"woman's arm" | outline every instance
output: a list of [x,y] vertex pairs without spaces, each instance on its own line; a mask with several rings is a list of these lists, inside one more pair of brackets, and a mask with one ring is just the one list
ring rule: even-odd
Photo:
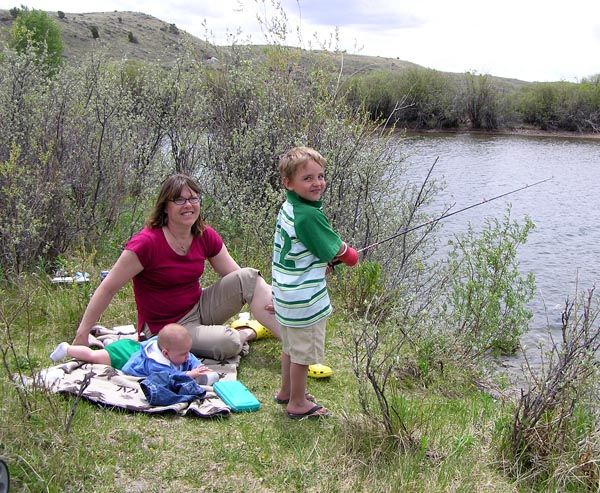
[[208,260],[212,267],[219,276],[222,277],[236,270],[240,270],[240,267],[231,256],[226,247],[224,243],[220,251],[217,255],[213,257],[208,259]]
[[111,269],[108,275],[100,284],[91,298],[77,330],[73,344],[88,346],[89,344],[88,337],[92,327],[100,318],[117,292],[133,277],[143,270],[143,268],[136,254],[129,250],[124,250],[116,262]]

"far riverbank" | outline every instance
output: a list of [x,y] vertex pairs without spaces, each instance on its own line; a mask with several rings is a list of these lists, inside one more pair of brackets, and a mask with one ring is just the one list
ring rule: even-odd
[[406,129],[399,129],[399,131],[409,134],[462,134],[466,133],[484,135],[510,135],[530,137],[543,137],[562,138],[585,139],[600,140],[600,132],[593,133],[591,132],[575,132],[548,130],[544,130],[527,127],[517,127],[513,128],[505,128],[493,130],[479,130],[467,128],[449,129],[424,129],[420,130]]

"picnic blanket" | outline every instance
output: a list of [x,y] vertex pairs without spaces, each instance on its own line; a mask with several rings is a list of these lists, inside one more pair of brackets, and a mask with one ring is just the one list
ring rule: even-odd
[[[33,376],[25,379],[24,384],[41,388],[57,393],[71,394],[103,406],[137,412],[156,413],[170,413],[207,418],[229,415],[231,411],[213,391],[211,386],[202,386],[207,392],[205,398],[195,400],[190,403],[181,403],[165,406],[151,406],[143,393],[140,383],[144,378],[130,376],[107,365],[86,363],[74,360],[68,362],[42,369]],[[95,326],[92,330],[90,345],[101,347],[121,338],[136,338],[135,328],[131,324],[110,329],[102,326]],[[219,374],[221,380],[236,380],[240,355],[224,361],[204,359],[204,364]]]

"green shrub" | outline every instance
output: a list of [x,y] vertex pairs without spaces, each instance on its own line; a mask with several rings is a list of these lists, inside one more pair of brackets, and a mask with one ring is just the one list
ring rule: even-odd
[[519,94],[517,107],[525,123],[533,124],[545,130],[561,130],[585,132],[597,132],[600,128],[600,86],[593,78],[577,84],[565,82],[551,83],[537,83],[522,89]]
[[355,77],[349,82],[349,102],[356,107],[363,105],[373,119],[386,121],[414,128],[445,128],[458,126],[458,114],[454,107],[454,101],[457,89],[451,78],[435,70],[416,68],[397,73],[381,70],[375,71],[366,75]]
[[[37,264],[39,256],[45,258],[49,266],[55,257],[81,245],[119,245],[140,226],[147,209],[147,188],[154,189],[168,164],[158,160],[163,130],[161,122],[152,120],[157,105],[163,105],[159,94],[162,69],[139,70],[135,78],[127,76],[124,67],[112,67],[102,63],[84,63],[77,67],[65,67],[53,78],[46,78],[43,67],[31,63],[34,54],[9,54],[0,65],[0,99],[5,117],[0,122],[0,224],[2,228],[0,239],[0,263],[4,272],[28,270]],[[19,92],[13,91],[17,80]]]
[[37,60],[51,67],[57,68],[62,60],[63,45],[59,29],[53,20],[44,12],[40,10],[29,10],[25,7],[20,10],[11,28],[10,46],[20,53],[25,53],[31,49],[37,56]]
[[529,233],[535,226],[527,216],[522,227],[515,221],[510,220],[510,207],[506,212],[502,221],[496,219],[486,220],[484,230],[476,236],[471,226],[467,233],[450,242],[452,248],[448,262],[450,294],[445,309],[448,324],[459,347],[458,353],[462,353],[472,358],[477,358],[491,351],[507,354],[515,353],[521,336],[527,329],[533,313],[525,306],[533,297],[535,286],[533,274],[522,275],[519,270],[517,248],[526,242]]
[[469,72],[465,74],[465,87],[463,97],[466,115],[472,128],[477,129],[486,129],[488,130],[497,128],[499,119],[498,108],[499,103],[496,89],[490,77],[486,74],[477,74],[473,72]]

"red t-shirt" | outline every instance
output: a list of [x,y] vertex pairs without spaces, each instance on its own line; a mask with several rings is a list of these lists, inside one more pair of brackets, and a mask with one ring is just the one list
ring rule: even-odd
[[216,230],[206,226],[201,236],[195,237],[186,255],[178,255],[168,244],[162,228],[145,228],[130,239],[124,248],[135,253],[144,269],[137,275],[133,277],[133,286],[138,314],[138,332],[146,322],[152,333],[156,334],[165,324],[176,322],[189,312],[198,301],[202,292],[200,280],[203,273],[206,259],[216,256],[222,250],[223,242]]

